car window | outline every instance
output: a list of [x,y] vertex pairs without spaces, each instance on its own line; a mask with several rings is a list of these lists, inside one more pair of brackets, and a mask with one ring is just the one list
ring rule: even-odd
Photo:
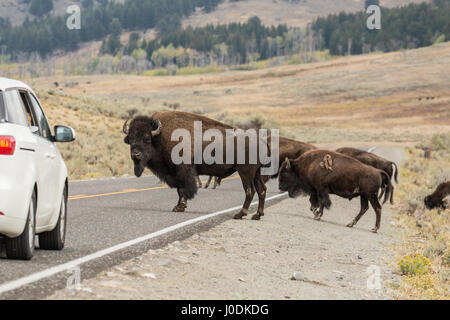
[[30,101],[28,93],[23,91],[19,91],[23,105],[24,105],[26,118],[29,126],[35,126],[39,127],[34,117],[32,110],[31,101]]
[[40,129],[40,133],[42,137],[49,139],[50,141],[52,137],[51,132],[49,125],[40,105],[39,104],[36,98],[32,95],[27,94],[29,98],[30,98],[37,124]]
[[6,120],[6,116],[3,97],[3,92],[0,91],[0,123],[5,121]]
[[11,123],[27,126],[27,122],[22,101],[17,90],[7,90],[4,94],[4,102],[6,109],[6,120]]

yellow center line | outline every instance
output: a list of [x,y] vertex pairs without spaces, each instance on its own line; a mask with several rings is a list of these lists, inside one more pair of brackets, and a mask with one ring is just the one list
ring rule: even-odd
[[[133,189],[125,189],[121,191],[107,193],[88,195],[82,195],[84,194],[70,196],[69,195],[68,200],[74,200],[90,198],[99,197],[109,196],[123,194],[131,193],[148,191],[155,190],[165,189],[169,188],[167,184],[162,186],[139,189],[131,188]],[[239,175],[234,177],[226,178],[221,181],[226,181],[238,179]],[[207,181],[202,181],[203,184]]]

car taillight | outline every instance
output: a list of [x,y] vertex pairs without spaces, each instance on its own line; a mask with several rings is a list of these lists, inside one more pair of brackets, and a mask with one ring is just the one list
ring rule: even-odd
[[13,155],[15,151],[16,144],[16,140],[11,136],[0,136],[0,155]]

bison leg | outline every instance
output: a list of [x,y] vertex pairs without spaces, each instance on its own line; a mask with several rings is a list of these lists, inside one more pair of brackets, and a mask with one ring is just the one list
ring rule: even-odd
[[201,188],[202,187],[202,183],[200,177],[198,176],[196,176],[196,179],[198,187]]
[[315,208],[314,212],[313,210],[314,216],[314,220],[320,221],[320,220],[323,215],[324,206],[321,203],[319,207],[320,208]]
[[216,189],[218,185],[222,184],[221,183],[221,178],[217,177],[215,177],[213,187],[213,189]]
[[187,201],[184,196],[181,189],[179,188],[177,188],[177,190],[179,198],[177,205],[174,207],[172,211],[175,212],[184,212],[187,206]]
[[234,219],[241,219],[242,217],[247,215],[249,211],[248,210],[255,193],[254,179],[255,175],[253,172],[247,172],[250,171],[247,167],[243,169],[238,171],[239,174],[242,182],[246,197],[244,202],[243,207],[239,213],[234,216]]
[[264,208],[267,188],[263,181],[263,180],[260,174],[260,170],[258,170],[257,175],[256,173],[254,184],[256,191],[258,195],[259,201],[258,209],[257,214],[253,215],[252,220],[260,220],[260,216],[264,216]]
[[315,215],[314,219],[316,220],[320,220],[323,215],[324,208],[325,208],[329,209],[331,205],[331,201],[329,197],[329,194],[327,190],[317,191],[318,200],[320,205],[319,209],[315,211]]
[[206,190],[208,188],[210,184],[213,177],[214,176],[209,176],[208,180],[204,187]]
[[360,197],[361,206],[359,214],[348,224],[347,223],[347,227],[351,227],[350,228],[354,226],[366,212],[368,210],[369,206],[368,200],[366,196],[362,195]]
[[317,211],[320,206],[317,194],[314,190],[313,194],[312,192],[309,199],[311,205],[310,209],[313,213],[315,217]]
[[372,232],[377,233],[380,227],[381,217],[381,206],[376,196],[377,195],[373,196],[369,199],[370,203],[375,211],[376,215],[376,222],[375,226],[372,230]]
[[198,189],[196,177],[198,177],[196,170],[192,166],[186,165],[181,165],[177,167],[176,180],[179,182],[177,190],[179,198],[178,204],[173,208],[173,212],[184,212],[187,206],[187,199],[193,199]]

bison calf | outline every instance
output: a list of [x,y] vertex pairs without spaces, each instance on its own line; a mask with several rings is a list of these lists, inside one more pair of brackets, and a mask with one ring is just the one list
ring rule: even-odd
[[355,159],[342,154],[327,150],[311,150],[294,160],[285,159],[280,169],[279,180],[279,188],[283,191],[288,191],[290,197],[295,197],[302,194],[306,194],[310,196],[311,207],[314,209],[315,219],[318,220],[322,217],[324,208],[329,209],[332,204],[328,194],[334,194],[344,198],[351,199],[359,196],[361,201],[361,208],[359,214],[346,226],[353,227],[369,208],[369,201],[375,211],[376,215],[376,221],[375,228],[371,231],[376,232],[380,228],[380,224],[382,208],[378,199],[378,193],[381,188],[386,188],[384,203],[388,200],[392,187],[388,174],[383,171],[364,164]]
[[445,210],[447,206],[444,200],[446,197],[450,195],[450,181],[447,181],[442,183],[438,185],[436,189],[433,193],[429,195],[424,198],[424,203],[427,209],[432,210],[430,209],[436,208],[443,209]]

